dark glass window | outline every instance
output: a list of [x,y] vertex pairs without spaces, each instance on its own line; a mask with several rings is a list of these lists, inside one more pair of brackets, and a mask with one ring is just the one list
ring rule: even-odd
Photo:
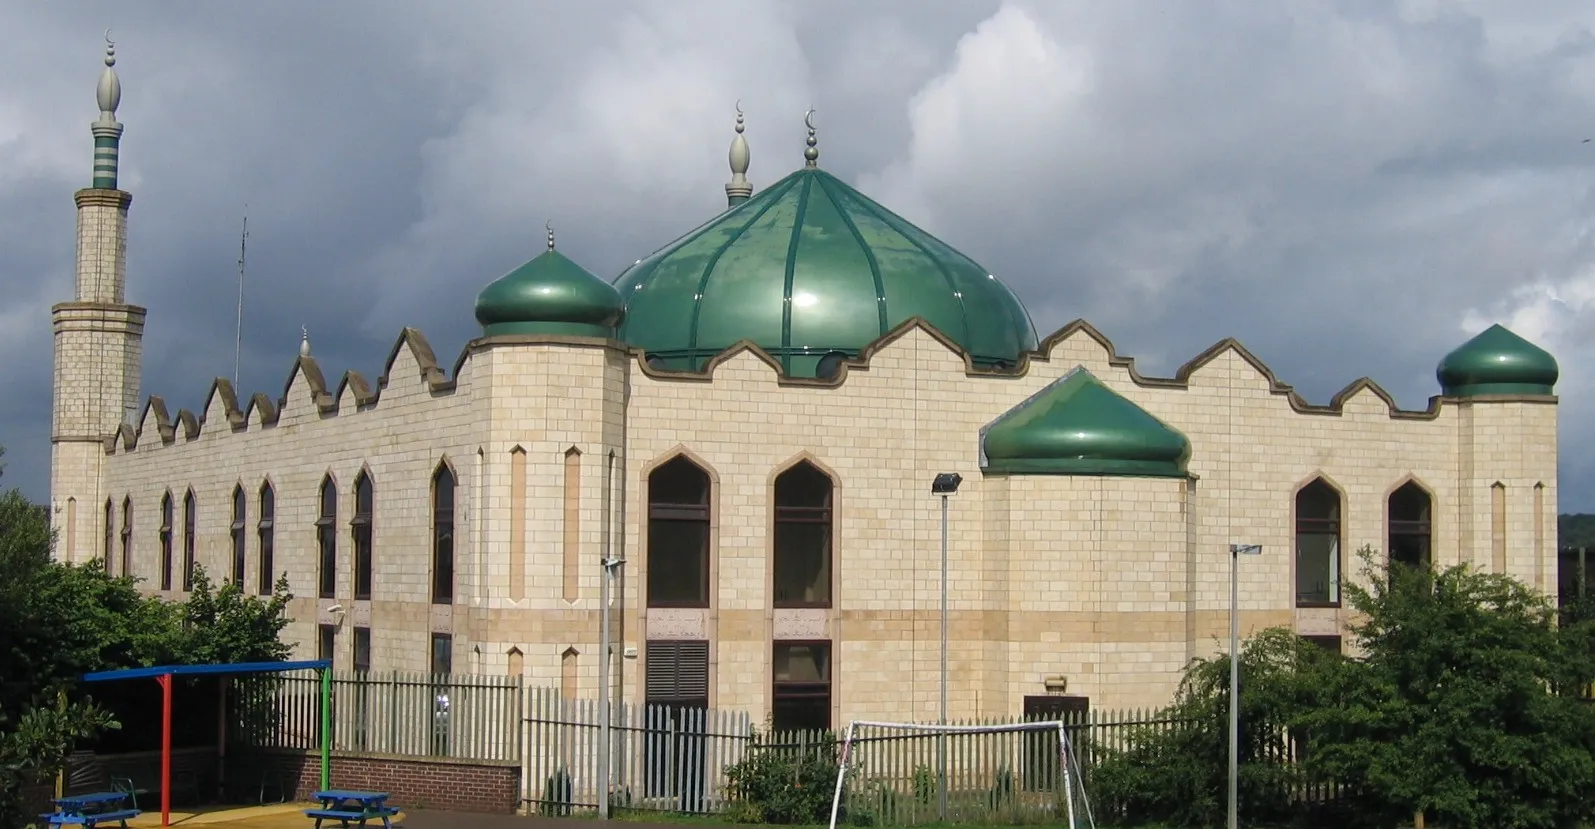
[[185,494],[184,503],[183,569],[183,590],[187,592],[193,590],[193,581],[196,562],[197,526],[197,508],[195,495],[191,489]]
[[239,484],[233,492],[232,519],[230,528],[232,552],[232,581],[243,591],[246,571],[246,548],[247,544],[246,527],[246,493]]
[[374,485],[368,472],[362,471],[356,481],[355,489],[356,499],[355,513],[351,523],[355,562],[354,595],[355,600],[369,600],[372,595],[373,571],[373,523]]
[[358,672],[369,672],[371,667],[371,632],[369,628],[357,626],[354,630],[353,645],[353,669]]
[[319,513],[315,524],[319,558],[319,598],[329,599],[335,597],[337,578],[337,490],[335,482],[329,474],[323,479],[319,494]]
[[452,636],[448,634],[434,633],[431,637],[431,673],[435,675],[447,675],[452,673]]
[[262,485],[259,493],[258,550],[259,563],[258,582],[258,592],[262,595],[271,595],[274,587],[274,531],[275,497],[274,489],[269,481]]
[[133,511],[130,497],[125,497],[122,506],[121,553],[120,573],[123,577],[132,575],[133,543]]
[[106,573],[111,574],[116,539],[114,505],[112,499],[107,499],[104,509],[102,563]]
[[[1327,651],[1337,654],[1342,654],[1342,637],[1338,635],[1311,635],[1302,637],[1302,638]],[[1244,665],[1244,655],[1241,663]]]
[[830,671],[830,644],[823,642],[776,642],[773,649],[772,731],[825,730],[830,728],[831,694]]
[[432,479],[432,604],[452,604],[454,595],[455,545],[454,523],[456,491],[456,478],[453,471],[445,464],[440,464]]
[[1341,552],[1341,494],[1320,477],[1304,487],[1296,495],[1296,571],[1297,607],[1332,607],[1340,604]]
[[159,537],[161,551],[160,590],[171,591],[173,580],[173,532],[174,506],[171,492],[167,491],[162,497],[160,509],[161,517]]
[[653,470],[649,477],[649,512],[647,548],[647,600],[650,607],[705,607],[709,606],[710,534],[709,510],[711,485],[708,473],[684,457],[678,457]]
[[774,606],[780,608],[829,607],[831,603],[832,521],[832,480],[809,462],[800,462],[776,478],[773,550],[773,570]]
[[1427,569],[1431,563],[1432,523],[1432,503],[1429,494],[1415,482],[1409,481],[1391,494],[1388,500],[1388,550],[1391,563],[1400,563],[1414,568]]
[[337,627],[335,625],[323,624],[318,626],[318,652],[317,659],[322,660],[334,660]]

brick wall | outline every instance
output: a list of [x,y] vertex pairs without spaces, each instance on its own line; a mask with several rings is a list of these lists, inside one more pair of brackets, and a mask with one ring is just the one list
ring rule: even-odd
[[[517,764],[483,764],[431,759],[421,760],[374,756],[336,756],[332,758],[331,782],[335,788],[387,792],[392,795],[393,803],[407,810],[432,809],[487,813],[513,813],[519,805],[519,769]],[[258,780],[261,771],[272,770],[282,775],[290,799],[306,801],[320,788],[320,755],[285,752],[229,756],[229,762],[235,764],[228,775],[242,774]]]

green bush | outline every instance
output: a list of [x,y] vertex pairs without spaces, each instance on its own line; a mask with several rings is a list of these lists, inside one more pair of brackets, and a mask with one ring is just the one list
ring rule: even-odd
[[728,792],[732,801],[728,816],[741,823],[790,824],[828,823],[838,768],[834,738],[829,735],[818,743],[801,749],[775,748],[761,743],[756,733],[747,758],[726,768]]

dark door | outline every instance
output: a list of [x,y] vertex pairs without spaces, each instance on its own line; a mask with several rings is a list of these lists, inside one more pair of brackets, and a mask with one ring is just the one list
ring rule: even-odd
[[[1028,791],[1054,791],[1061,778],[1060,745],[1058,734],[1052,731],[1037,731],[1024,734],[1023,771],[1023,788]],[[1062,721],[1068,725],[1066,732],[1078,756],[1083,753],[1081,745],[1089,710],[1089,698],[1081,696],[1047,695],[1026,695],[1023,700],[1023,716],[1026,721]]]
[[706,770],[708,687],[708,643],[704,641],[649,641],[647,645],[645,681],[646,716],[643,797],[678,799],[677,810],[697,811],[705,794]]

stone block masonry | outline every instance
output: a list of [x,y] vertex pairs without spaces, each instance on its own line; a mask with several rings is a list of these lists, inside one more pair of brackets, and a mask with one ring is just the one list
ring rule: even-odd
[[[332,785],[338,789],[390,792],[393,803],[406,811],[432,809],[480,813],[511,814],[520,807],[519,764],[449,761],[436,758],[417,759],[361,755],[335,755],[332,759]],[[266,752],[237,757],[237,770],[228,772],[244,775],[244,780],[259,779],[261,772],[273,772],[281,776],[290,800],[309,801],[320,788],[320,755],[300,752]]]

